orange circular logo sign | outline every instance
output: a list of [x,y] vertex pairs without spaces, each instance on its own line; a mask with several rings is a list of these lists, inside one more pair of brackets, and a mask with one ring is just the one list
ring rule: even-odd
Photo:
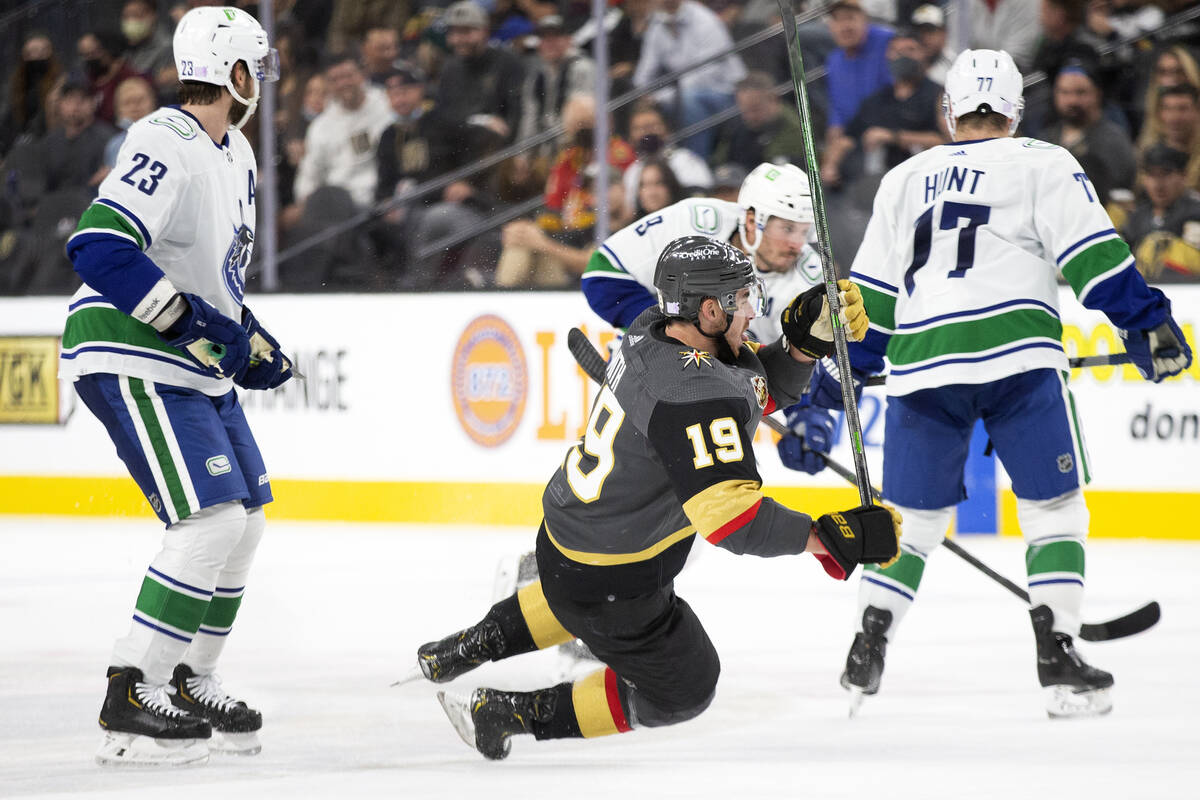
[[483,446],[495,447],[508,440],[516,430],[522,418],[528,389],[528,373],[523,350],[515,332],[503,319],[493,315],[484,315],[473,320],[460,336],[454,352],[451,375],[455,411],[464,430],[472,440]]

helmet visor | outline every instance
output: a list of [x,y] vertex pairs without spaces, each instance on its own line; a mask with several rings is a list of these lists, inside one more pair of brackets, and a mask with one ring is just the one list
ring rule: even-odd
[[734,316],[739,315],[754,318],[764,316],[766,304],[765,285],[761,279],[755,277],[746,286],[731,295],[727,295],[727,301],[723,307],[727,314]]
[[278,51],[274,48],[269,48],[267,52],[263,57],[256,60],[253,65],[253,70],[258,81],[263,82],[273,82],[278,80],[280,76]]

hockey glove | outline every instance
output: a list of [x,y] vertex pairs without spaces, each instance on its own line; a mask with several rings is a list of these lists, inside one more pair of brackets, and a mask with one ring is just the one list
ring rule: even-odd
[[242,322],[250,338],[251,353],[248,367],[243,374],[235,378],[235,382],[241,387],[252,390],[263,390],[276,388],[294,376],[293,366],[289,359],[282,353],[279,342],[264,329],[248,307],[243,306],[242,315]]
[[814,522],[812,528],[827,551],[827,555],[816,555],[828,575],[840,580],[846,580],[858,564],[875,563],[885,568],[895,562],[899,555],[898,541],[901,534],[901,515],[887,506],[872,505],[859,507],[851,510],[823,515]]
[[174,296],[164,309],[150,324],[168,344],[180,350],[208,373],[219,378],[233,377],[245,369],[249,361],[250,341],[246,330],[239,324],[223,314],[202,298],[194,294],[180,293]]
[[[807,396],[810,404],[817,407],[838,410],[844,409],[838,365],[834,359],[826,358],[817,363],[811,376]],[[861,401],[866,375],[852,368],[853,387],[856,401]]]
[[826,409],[796,404],[786,410],[785,414],[790,432],[784,435],[776,445],[781,462],[790,469],[817,475],[825,466],[825,459],[819,454],[826,454],[830,452],[833,437],[834,421],[832,414]]
[[1192,363],[1192,351],[1178,325],[1170,315],[1168,307],[1168,315],[1162,324],[1153,329],[1138,331],[1119,331],[1124,339],[1127,353],[1143,378],[1157,383],[1186,369]]
[[[813,287],[796,297],[783,311],[780,318],[783,333],[791,344],[803,354],[815,359],[831,356],[835,352],[833,326],[825,286],[821,284]],[[869,322],[864,309],[861,292],[850,280],[838,280],[839,293],[842,306],[841,315],[849,337],[855,341],[860,341],[865,337]]]

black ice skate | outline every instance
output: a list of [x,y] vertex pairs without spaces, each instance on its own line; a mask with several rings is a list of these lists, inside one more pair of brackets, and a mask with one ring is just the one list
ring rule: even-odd
[[205,763],[209,756],[208,740],[211,735],[211,725],[205,720],[179,709],[171,701],[171,686],[146,684],[142,671],[133,667],[108,667],[108,689],[99,717],[99,725],[107,732],[95,759],[102,765],[177,766]]
[[1037,647],[1037,669],[1039,682],[1046,690],[1046,710],[1051,718],[1077,717],[1102,715],[1111,711],[1112,705],[1110,690],[1114,683],[1113,676],[1084,662],[1075,649],[1071,636],[1053,630],[1053,612],[1044,603],[1030,610]]
[[254,755],[262,750],[256,733],[262,726],[262,716],[260,712],[249,707],[245,702],[231,697],[223,690],[219,677],[214,674],[197,676],[188,665],[180,664],[175,669],[171,683],[176,692],[170,697],[175,706],[197,717],[203,718],[211,724],[213,735],[210,745],[210,750],[240,755]]
[[490,760],[500,760],[508,757],[511,747],[511,735],[533,733],[532,723],[553,717],[556,696],[553,690],[537,692],[514,692],[480,688],[467,697],[439,692],[437,697],[455,729],[466,743]]
[[857,633],[847,656],[846,667],[840,678],[841,686],[851,691],[850,717],[854,716],[860,706],[864,695],[875,695],[878,691],[884,666],[887,640],[886,634],[892,624],[893,616],[891,611],[868,605],[863,614],[863,632]]
[[476,625],[437,641],[425,644],[418,649],[418,664],[422,674],[426,679],[438,683],[445,683],[504,653],[506,648],[505,638],[498,621],[488,618]]

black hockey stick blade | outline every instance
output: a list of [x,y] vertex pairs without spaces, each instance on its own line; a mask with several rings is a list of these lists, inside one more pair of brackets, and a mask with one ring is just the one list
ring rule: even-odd
[[[1112,354],[1103,354],[1069,358],[1068,362],[1071,369],[1123,365],[1131,361],[1127,353],[1116,353]],[[869,376],[865,382],[865,386],[878,386],[886,384],[887,374]]]
[[1161,614],[1160,607],[1157,601],[1152,601],[1142,607],[1121,617],[1101,623],[1084,623],[1081,627],[1080,638],[1092,642],[1098,642],[1127,637],[1144,631],[1154,626],[1159,621]]
[[584,333],[578,328],[572,328],[568,334],[568,349],[582,370],[594,381],[599,384],[603,384],[607,367],[606,362]]

